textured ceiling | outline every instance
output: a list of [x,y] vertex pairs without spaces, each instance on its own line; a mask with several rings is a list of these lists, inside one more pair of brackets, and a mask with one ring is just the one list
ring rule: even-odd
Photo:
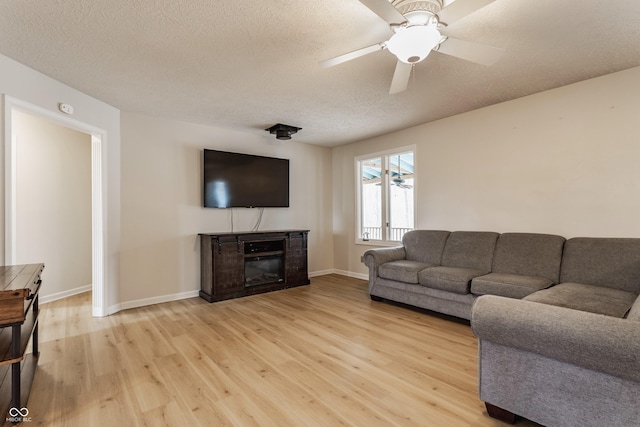
[[325,145],[337,145],[359,140],[594,77],[640,65],[640,3],[636,0],[605,2],[601,0],[498,0],[449,26],[447,33],[458,38],[505,48],[505,55],[494,66],[486,67],[435,52],[415,67],[407,91],[393,95],[388,94],[396,60],[388,51],[380,51],[328,69],[321,68],[317,62],[388,39],[392,33],[386,23],[357,0],[267,0],[263,1],[157,0],[1,0],[0,5],[0,53],[125,111],[231,128],[267,135],[264,129],[280,122],[304,128],[293,137],[296,141]]

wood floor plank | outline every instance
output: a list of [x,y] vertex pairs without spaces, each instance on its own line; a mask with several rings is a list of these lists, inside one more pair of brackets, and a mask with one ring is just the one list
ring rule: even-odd
[[[488,416],[477,394],[477,341],[467,323],[398,305],[371,301],[365,281],[338,275],[314,277],[311,285],[210,304],[199,298],[195,298],[128,310],[103,318],[91,318],[91,293],[87,293],[42,305],[41,322],[41,356],[28,406],[33,425],[44,426],[252,426],[347,426],[362,427],[391,426],[496,427],[504,425]],[[537,425],[522,419],[517,425],[531,427]]]

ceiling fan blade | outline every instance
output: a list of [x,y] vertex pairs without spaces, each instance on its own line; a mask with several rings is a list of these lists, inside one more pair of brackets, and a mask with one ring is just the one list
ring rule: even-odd
[[456,0],[448,6],[441,10],[438,14],[440,21],[450,25],[454,22],[486,6],[496,0]]
[[413,65],[398,60],[393,77],[390,90],[390,94],[398,93],[403,91],[407,88]]
[[445,41],[440,44],[436,51],[442,53],[486,66],[490,66],[499,60],[506,49],[448,37]]
[[391,24],[400,24],[406,21],[405,17],[387,0],[359,0],[372,11],[388,23]]
[[384,48],[382,42],[377,44],[373,45],[350,52],[318,63],[324,68],[329,68],[365,55],[380,50]]

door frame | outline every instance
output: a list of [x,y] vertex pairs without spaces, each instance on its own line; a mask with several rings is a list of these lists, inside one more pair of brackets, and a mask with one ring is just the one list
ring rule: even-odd
[[106,295],[106,273],[105,264],[106,242],[105,236],[107,204],[105,184],[106,183],[104,161],[107,157],[106,149],[107,131],[75,119],[6,95],[4,95],[4,152],[5,187],[5,265],[15,264],[16,250],[16,147],[17,139],[12,130],[12,111],[17,110],[50,120],[62,126],[87,134],[91,136],[91,171],[92,179],[91,188],[92,210],[92,316],[97,317],[107,316]]

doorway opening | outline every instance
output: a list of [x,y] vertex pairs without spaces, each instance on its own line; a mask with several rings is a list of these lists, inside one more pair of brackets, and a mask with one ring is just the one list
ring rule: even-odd
[[17,226],[16,207],[17,195],[16,144],[18,143],[15,131],[12,127],[13,113],[17,111],[45,119],[64,127],[89,135],[91,143],[91,275],[92,299],[92,316],[99,317],[107,315],[106,298],[105,263],[104,214],[106,207],[105,194],[103,190],[104,176],[104,170],[102,164],[105,152],[106,131],[66,116],[62,116],[53,112],[5,95],[4,100],[5,190],[5,265],[15,264],[17,255]]

